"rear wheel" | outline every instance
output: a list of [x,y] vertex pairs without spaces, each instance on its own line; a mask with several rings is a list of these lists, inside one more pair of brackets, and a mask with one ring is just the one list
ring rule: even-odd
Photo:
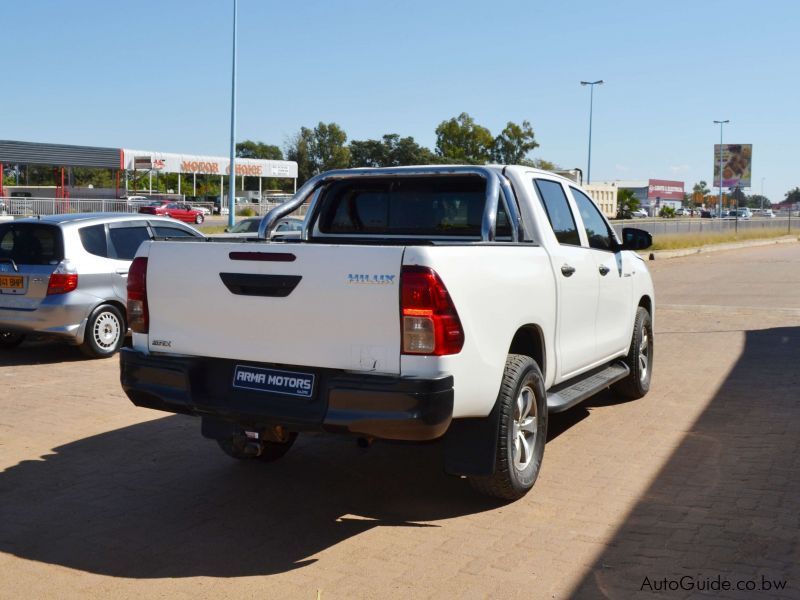
[[18,346],[23,342],[25,338],[24,334],[7,331],[0,330],[0,349],[9,349],[14,348]]
[[651,381],[654,356],[652,322],[649,312],[643,307],[639,307],[636,314],[631,345],[628,354],[625,358],[625,362],[630,371],[629,375],[613,386],[613,390],[621,396],[630,399],[640,399],[648,393]]
[[217,442],[220,447],[228,456],[240,460],[248,460],[257,459],[266,462],[272,462],[284,456],[291,448],[297,437],[297,432],[286,432],[285,441],[250,440],[244,435],[237,435],[230,438],[218,439]]
[[479,492],[503,499],[514,500],[524,496],[534,484],[540,469],[547,433],[547,408],[544,381],[540,368],[532,358],[522,355],[510,354],[507,359],[499,395],[497,401],[500,413],[494,474],[490,476],[470,477],[470,484]]
[[107,303],[96,308],[88,318],[84,338],[84,342],[80,349],[87,355],[94,358],[101,358],[110,357],[118,351],[124,342],[126,330],[125,321],[119,309]]

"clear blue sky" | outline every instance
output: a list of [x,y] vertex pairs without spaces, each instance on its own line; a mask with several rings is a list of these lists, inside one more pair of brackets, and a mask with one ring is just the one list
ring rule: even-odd
[[[437,123],[465,111],[496,134],[508,120],[532,122],[540,147],[533,154],[566,167],[586,167],[589,91],[578,84],[581,79],[605,79],[595,93],[592,180],[654,178],[711,181],[713,145],[720,136],[713,119],[730,119],[724,141],[754,144],[753,193],[758,193],[764,176],[766,194],[775,201],[800,182],[795,146],[800,138],[799,1],[649,1],[426,1],[306,0],[294,2],[240,0],[238,136],[281,145],[301,127],[334,120],[354,139],[376,138],[389,131],[413,136],[421,143],[433,147]],[[226,154],[229,129],[231,0],[163,0],[159,2],[58,1],[32,0],[3,3],[1,45],[5,68],[0,138],[138,148],[191,153]]]

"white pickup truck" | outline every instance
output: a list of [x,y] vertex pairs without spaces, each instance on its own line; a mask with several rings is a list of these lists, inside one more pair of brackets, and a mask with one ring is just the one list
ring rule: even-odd
[[[569,180],[544,171],[518,166],[440,166],[331,171],[310,179],[291,200],[263,217],[258,238],[241,240],[156,240],[142,244],[129,272],[128,313],[134,344],[121,352],[121,382],[133,404],[202,417],[202,433],[234,458],[274,460],[287,452],[299,432],[318,431],[349,433],[364,439],[423,441],[444,437],[445,471],[468,477],[477,490],[507,499],[519,498],[533,486],[542,461],[549,413],[565,410],[609,386],[626,398],[639,398],[648,392],[653,366],[654,289],[645,262],[633,251],[650,247],[649,233],[626,228],[621,241],[586,192]],[[269,237],[277,221],[307,203],[308,211],[299,238]],[[205,319],[211,307],[217,319]]]

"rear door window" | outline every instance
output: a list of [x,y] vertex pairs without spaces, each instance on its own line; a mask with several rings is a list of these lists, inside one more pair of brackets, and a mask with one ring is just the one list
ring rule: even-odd
[[156,236],[163,237],[195,237],[193,233],[189,231],[181,228],[165,226],[154,226],[153,228]]
[[63,240],[60,228],[56,226],[36,223],[7,223],[0,225],[0,260],[9,259],[18,264],[33,265],[54,265],[64,259]]
[[105,225],[100,225],[82,227],[79,231],[79,236],[84,249],[89,253],[101,257],[108,258],[108,245]]
[[115,258],[123,260],[132,260],[142,242],[150,239],[149,231],[143,223],[142,225],[115,227],[109,229],[109,235],[114,252]]
[[535,178],[534,182],[554,232],[559,243],[563,244],[580,246],[580,238],[572,212],[562,185],[555,181]]

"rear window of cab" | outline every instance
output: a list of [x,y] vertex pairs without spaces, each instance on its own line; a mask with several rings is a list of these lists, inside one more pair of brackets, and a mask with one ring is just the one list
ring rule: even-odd
[[36,223],[6,223],[0,225],[0,260],[9,259],[18,264],[35,265],[54,265],[63,260],[64,256],[62,232],[58,226]]
[[[355,179],[332,184],[322,197],[317,227],[320,234],[333,234],[480,238],[485,203],[486,186],[484,178],[474,176],[444,176],[440,177]],[[497,237],[510,236],[510,226],[501,201],[497,217]]]

